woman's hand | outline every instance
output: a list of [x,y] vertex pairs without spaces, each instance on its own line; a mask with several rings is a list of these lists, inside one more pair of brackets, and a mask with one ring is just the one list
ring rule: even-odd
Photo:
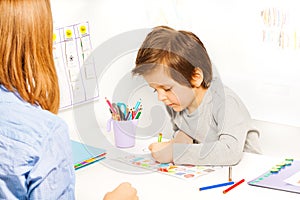
[[137,190],[131,186],[131,184],[127,182],[123,182],[125,183],[122,183],[116,188],[111,192],[106,193],[103,200],[137,200],[139,199],[137,195]]

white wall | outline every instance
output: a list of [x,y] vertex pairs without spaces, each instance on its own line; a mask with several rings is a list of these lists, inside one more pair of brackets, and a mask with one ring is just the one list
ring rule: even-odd
[[[142,28],[150,28],[157,25],[168,25],[177,29],[183,29],[191,31],[198,35],[206,46],[213,62],[215,63],[224,83],[232,88],[243,99],[253,118],[261,120],[296,126],[300,127],[300,91],[300,82],[298,78],[300,71],[300,49],[284,49],[262,42],[262,22],[260,14],[265,7],[293,8],[295,0],[284,1],[284,5],[277,1],[264,1],[260,0],[246,1],[231,0],[227,1],[217,0],[167,0],[163,1],[155,0],[130,0],[124,1],[102,0],[51,0],[52,4],[55,26],[65,26],[80,22],[89,21],[91,30],[91,37],[94,48],[113,37],[124,32]],[[108,68],[100,81],[100,98],[106,96],[111,97],[113,89],[117,84],[118,78],[129,72],[134,65],[135,51],[115,59]],[[154,97],[149,97],[151,101],[155,101]],[[107,110],[107,105],[100,107]],[[300,35],[300,31],[296,32]]]

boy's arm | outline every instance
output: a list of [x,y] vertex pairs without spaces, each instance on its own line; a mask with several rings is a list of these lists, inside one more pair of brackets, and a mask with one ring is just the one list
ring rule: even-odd
[[192,138],[188,135],[183,132],[184,131],[179,130],[174,133],[173,143],[179,143],[188,144],[192,144],[193,142],[193,138]]
[[[220,114],[217,120],[219,123],[223,121],[222,126],[217,134],[219,140],[213,141],[207,140],[208,136],[202,143],[198,144],[179,144],[177,143],[173,144],[173,160],[175,164],[184,164],[207,165],[232,165],[237,164],[240,160],[242,156],[244,146],[247,134],[249,130],[250,116],[248,112],[242,103],[238,100],[233,97],[229,96],[224,107],[225,110],[218,110],[226,114],[224,115]],[[209,134],[215,134],[212,129],[212,133],[206,133]]]

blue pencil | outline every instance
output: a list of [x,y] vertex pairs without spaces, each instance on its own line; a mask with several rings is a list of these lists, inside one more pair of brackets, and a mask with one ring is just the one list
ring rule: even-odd
[[228,182],[214,185],[208,186],[203,187],[199,188],[199,191],[210,189],[217,188],[217,187],[221,187],[234,184],[234,182],[232,181],[230,182]]
[[134,106],[134,111],[137,112],[139,107],[141,103],[141,99],[139,99],[136,103],[135,108]]

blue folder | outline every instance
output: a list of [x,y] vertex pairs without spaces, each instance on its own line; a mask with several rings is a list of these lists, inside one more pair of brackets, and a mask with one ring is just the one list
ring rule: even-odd
[[104,149],[99,148],[88,145],[72,140],[71,141],[73,158],[73,162],[75,170],[76,170],[94,163],[99,161],[105,158],[106,152]]

